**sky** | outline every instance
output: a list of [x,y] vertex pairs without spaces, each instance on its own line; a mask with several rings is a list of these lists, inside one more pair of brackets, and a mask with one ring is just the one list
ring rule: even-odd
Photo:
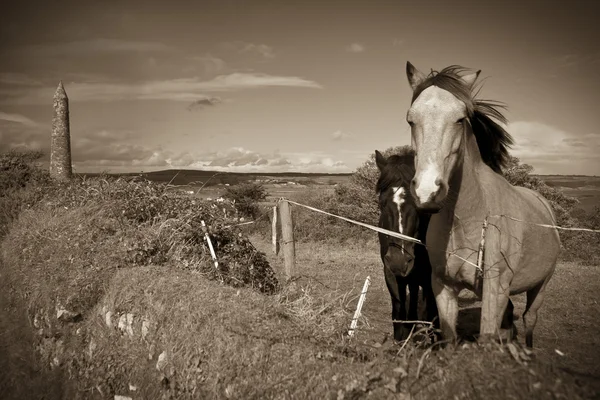
[[0,28],[0,152],[15,149],[39,149],[49,153],[53,94],[61,79],[69,98],[72,155],[75,172],[128,172],[183,168],[252,172],[351,172],[377,150],[410,143],[410,130],[405,118],[411,95],[404,71],[407,60],[425,73],[455,64],[482,70],[480,77],[486,79],[480,97],[507,103],[508,129],[517,142],[510,152],[535,168],[535,173],[600,175],[600,49],[596,7],[592,1],[520,1],[488,2],[465,0],[453,1],[315,1],[235,0],[169,1],[23,1],[2,7]]

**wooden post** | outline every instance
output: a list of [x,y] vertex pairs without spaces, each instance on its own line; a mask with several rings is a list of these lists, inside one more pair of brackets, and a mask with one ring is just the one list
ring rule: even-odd
[[499,267],[500,261],[498,258],[500,255],[500,240],[497,229],[486,231],[487,225],[487,217],[485,218],[483,234],[485,234],[483,254],[483,270],[482,299],[480,329],[480,337],[482,341],[493,339],[498,334],[499,322],[497,305],[498,301],[500,286],[500,274]]
[[205,223],[204,220],[201,220],[201,223],[205,238],[209,247],[210,252],[214,263],[215,268],[218,272],[219,265],[218,267],[218,261],[212,243],[210,239],[209,233]]
[[477,264],[479,268],[481,273],[483,273],[483,257],[485,246],[485,237],[488,225],[488,220],[487,216],[484,220],[482,228],[481,238],[479,247]]
[[278,254],[277,230],[277,213],[278,215],[277,209],[277,205],[273,206],[272,229],[272,244],[273,252],[274,254]]
[[351,338],[353,336],[357,326],[358,319],[360,316],[361,312],[366,296],[366,294],[370,284],[370,276],[367,276],[357,305],[353,319],[352,319],[350,328],[348,334]]
[[281,220],[282,240],[286,280],[290,280],[295,274],[295,246],[293,234],[293,224],[290,204],[284,199],[278,202],[279,212]]
[[64,180],[69,180],[72,176],[71,150],[70,141],[70,134],[69,111],[68,98],[61,80],[53,98],[54,115],[52,123],[52,129],[50,163],[50,175],[54,178]]

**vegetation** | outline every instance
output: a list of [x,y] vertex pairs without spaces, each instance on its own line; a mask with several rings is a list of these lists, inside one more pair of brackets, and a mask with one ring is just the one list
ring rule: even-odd
[[223,197],[230,200],[234,203],[235,207],[240,213],[253,219],[257,218],[260,213],[259,202],[264,201],[267,196],[267,192],[263,185],[253,182],[247,182],[236,185],[227,187]]
[[[134,398],[363,398],[429,398],[452,395],[458,398],[589,398],[596,389],[589,381],[566,372],[573,364],[560,371],[544,360],[544,353],[529,354],[517,344],[508,347],[467,345],[433,352],[409,343],[401,348],[389,341],[389,299],[382,277],[373,233],[294,206],[297,234],[305,241],[297,246],[299,278],[290,285],[281,286],[276,278],[283,267],[281,258],[269,253],[270,243],[264,232],[247,237],[242,229],[230,228],[245,211],[238,208],[241,198],[254,205],[265,199],[264,187],[254,184],[229,190],[227,198],[236,202],[211,203],[139,178],[119,179],[103,176],[75,179],[67,183],[54,182],[35,165],[37,155],[13,153],[0,157],[0,172],[3,238],[0,247],[0,385],[0,398],[104,398],[122,395]],[[331,191],[306,191],[302,202],[371,223],[373,216],[373,163],[369,159],[350,181]],[[561,267],[560,286],[549,288],[548,299],[553,316],[566,315],[596,347],[593,325],[586,324],[585,313],[598,308],[593,298],[575,298],[569,294],[561,301],[552,300],[565,286],[596,291],[594,269],[581,268],[578,276]],[[366,274],[372,275],[372,284],[358,330],[358,340],[349,339],[346,333]],[[207,224],[219,263],[216,269],[204,240],[202,221]],[[561,329],[561,319],[552,320],[552,329]],[[575,354],[581,346],[573,344],[566,350]]]
[[[379,213],[375,193],[379,173],[376,167],[374,153],[356,170],[347,183],[341,183],[330,193],[319,190],[308,191],[299,195],[296,200],[335,214],[373,225],[377,225]],[[540,178],[532,175],[534,167],[521,163],[517,157],[512,157],[510,163],[503,171],[504,176],[513,185],[526,187],[537,191],[549,200],[557,218],[558,225],[565,227],[581,227],[591,229],[600,229],[600,208],[596,207],[592,212],[587,213],[577,206],[578,200],[563,193],[558,189],[548,185]],[[351,237],[354,241],[357,237],[367,240],[375,240],[376,236],[371,232],[352,226],[344,221],[301,209],[296,211],[296,235],[301,240],[323,240],[344,241]],[[600,265],[600,242],[598,234],[576,231],[561,230],[560,234],[563,247],[562,259],[582,262],[591,265]],[[405,146],[387,148],[383,153],[386,157],[401,152]],[[319,225],[318,231],[312,228]]]

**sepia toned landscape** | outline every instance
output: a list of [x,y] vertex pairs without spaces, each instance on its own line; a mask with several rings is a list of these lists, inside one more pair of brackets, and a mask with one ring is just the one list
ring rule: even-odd
[[520,2],[353,0],[291,1],[241,0],[89,2],[36,0],[4,5],[0,19],[0,400],[332,399],[459,400],[600,399],[600,127],[599,30],[596,10],[591,2]]

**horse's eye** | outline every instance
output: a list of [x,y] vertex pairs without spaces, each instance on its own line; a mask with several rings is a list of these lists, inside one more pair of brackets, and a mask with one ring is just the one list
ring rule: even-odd
[[456,124],[463,124],[466,118],[464,117],[459,119],[456,121]]

